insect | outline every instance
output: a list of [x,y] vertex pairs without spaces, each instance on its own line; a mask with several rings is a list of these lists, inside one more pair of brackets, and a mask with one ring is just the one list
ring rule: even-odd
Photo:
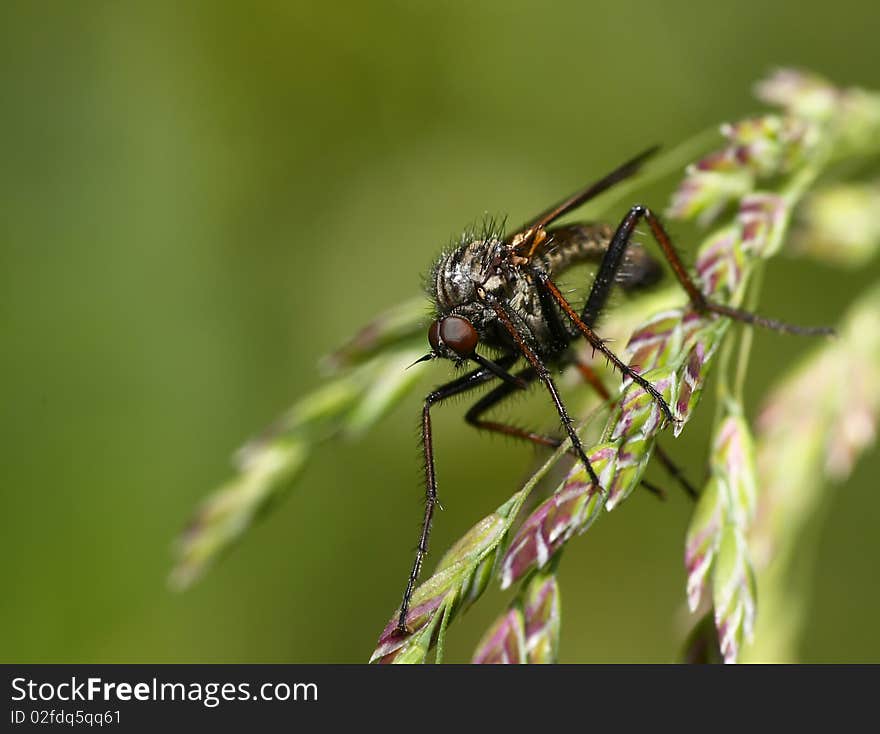
[[[615,285],[634,292],[655,283],[663,274],[659,262],[630,240],[637,225],[644,221],[696,312],[718,315],[788,333],[827,334],[830,329],[796,327],[707,299],[689,274],[658,217],[647,206],[634,205],[615,229],[606,224],[582,223],[550,227],[555,221],[636,172],[658,148],[646,150],[612,172],[545,211],[511,234],[490,230],[466,239],[438,260],[431,274],[428,290],[437,314],[427,333],[431,351],[417,362],[446,358],[459,366],[472,362],[477,368],[431,391],[424,400],[421,425],[425,470],[426,505],[416,554],[398,616],[398,631],[405,634],[410,601],[427,552],[434,512],[438,502],[430,409],[452,396],[463,394],[492,381],[501,381],[468,410],[464,419],[472,426],[548,446],[560,446],[561,440],[483,418],[486,412],[516,392],[540,381],[550,396],[573,451],[597,488],[602,486],[589,461],[551,373],[574,362],[571,344],[582,337],[618,371],[640,385],[657,403],[667,423],[676,421],[673,411],[653,385],[614,354],[594,329]],[[576,311],[555,283],[558,276],[579,263],[599,263],[583,308]],[[525,363],[515,372],[510,372],[518,362]]]

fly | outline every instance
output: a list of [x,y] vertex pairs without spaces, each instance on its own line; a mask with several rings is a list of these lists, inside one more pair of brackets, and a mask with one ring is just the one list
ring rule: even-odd
[[[731,318],[745,323],[796,334],[829,334],[832,329],[793,326],[709,300],[690,276],[659,218],[647,206],[634,205],[615,229],[606,224],[582,223],[551,227],[554,222],[633,174],[658,150],[654,146],[551,208],[508,235],[489,227],[482,235],[463,239],[459,246],[443,255],[432,269],[428,290],[437,314],[427,333],[431,351],[418,362],[444,358],[460,365],[473,362],[475,369],[431,391],[424,400],[421,427],[425,466],[426,504],[417,550],[399,613],[398,630],[405,634],[410,601],[427,552],[433,517],[438,501],[430,410],[434,405],[493,381],[498,384],[469,409],[464,417],[470,425],[547,446],[559,447],[560,439],[483,418],[486,412],[516,392],[540,382],[552,400],[572,450],[597,488],[602,486],[589,460],[550,372],[577,362],[570,345],[581,337],[605,357],[618,372],[640,385],[657,403],[667,424],[676,420],[673,411],[653,385],[615,355],[594,329],[615,284],[631,292],[653,285],[663,275],[659,262],[630,240],[637,225],[644,220],[695,312]],[[591,262],[599,265],[583,307],[575,310],[556,284],[556,279],[572,266]]]

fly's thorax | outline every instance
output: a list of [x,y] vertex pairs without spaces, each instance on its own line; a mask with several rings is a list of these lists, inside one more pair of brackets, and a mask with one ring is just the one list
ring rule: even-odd
[[505,281],[509,276],[509,247],[498,238],[488,238],[469,241],[444,254],[436,264],[432,272],[431,295],[440,314],[449,313],[478,300],[478,288],[494,294],[505,287]]

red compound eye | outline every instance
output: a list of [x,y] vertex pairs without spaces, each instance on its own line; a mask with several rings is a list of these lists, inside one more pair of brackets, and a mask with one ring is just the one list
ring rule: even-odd
[[434,353],[439,351],[441,342],[440,337],[440,320],[435,320],[431,325],[428,331],[428,337],[429,343]]
[[472,355],[478,343],[478,333],[472,324],[466,319],[455,316],[450,316],[439,322],[439,336],[443,343],[462,358]]

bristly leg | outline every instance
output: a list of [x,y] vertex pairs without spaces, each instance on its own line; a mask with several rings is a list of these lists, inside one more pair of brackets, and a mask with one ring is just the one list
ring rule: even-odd
[[742,322],[798,335],[829,335],[835,332],[828,327],[801,327],[762,317],[747,311],[717,303],[705,297],[688,272],[660,221],[649,208],[636,204],[620,223],[604,255],[581,314],[578,314],[546,273],[536,268],[531,268],[531,274],[542,290],[549,293],[592,346],[606,356],[616,369],[636,382],[647,391],[658,404],[667,420],[672,422],[676,420],[670,407],[653,386],[614,354],[592,328],[608,299],[636,226],[643,217],[648,223],[654,237],[680,284],[688,295],[692,306],[698,313],[713,313],[729,317]]
[[515,342],[517,346],[549,393],[574,450],[583,464],[595,487],[601,491],[601,483],[587,456],[573,423],[547,367],[529,343],[528,331],[525,327],[519,328],[515,325],[513,317],[506,307],[496,297],[484,292],[480,295],[493,309],[499,321]]
[[728,317],[749,325],[759,326],[774,331],[799,336],[833,336],[837,333],[833,327],[806,327],[787,323],[782,321],[761,316],[751,312],[735,308],[706,299],[706,310],[719,315]]
[[[398,630],[402,633],[406,633],[406,622],[410,601],[427,552],[434,511],[438,503],[430,410],[432,406],[450,397],[467,392],[497,377],[493,370],[482,367],[435,389],[425,398],[422,415],[422,439],[424,455],[426,496],[425,501],[425,511],[415,558],[403,597],[398,620]],[[503,368],[509,367],[517,358],[515,354],[498,360],[498,364]]]
[[606,251],[583,310],[583,320],[590,324],[595,319],[606,302],[615,277],[621,266],[625,252],[630,243],[632,235],[640,220],[646,220],[656,241],[680,284],[688,295],[692,308],[700,314],[715,313],[747,324],[759,326],[783,333],[808,336],[834,335],[834,330],[829,327],[803,327],[768,318],[740,309],[715,302],[705,296],[689,274],[663,225],[658,218],[648,207],[637,205],[631,208],[618,227]]
[[[483,419],[482,415],[514,393],[516,389],[511,383],[505,383],[495,387],[471,406],[465,415],[465,421],[475,428],[529,441],[535,444],[552,448],[556,448],[562,443],[559,439],[524,429],[508,424]],[[515,376],[527,385],[533,383],[537,378],[537,374],[531,366],[517,372]]]
[[540,288],[544,289],[552,296],[572,322],[579,330],[595,350],[601,352],[620,373],[630,378],[645,390],[653,398],[660,408],[668,422],[677,422],[672,410],[663,397],[650,382],[646,380],[619,358],[578,314],[546,273],[535,269],[532,274]]
[[[471,406],[465,416],[465,420],[476,428],[528,441],[536,445],[554,449],[558,448],[564,443],[561,439],[505,423],[483,419],[483,415],[515,392],[514,386],[510,384],[503,384],[497,386]],[[667,454],[657,445],[654,450],[660,461],[690,497],[696,498],[697,492],[688,481],[681,470]],[[588,372],[596,378],[597,383],[589,382],[603,400],[609,399],[610,395],[593,371],[586,365],[578,364],[578,368]],[[527,384],[534,382],[538,375],[529,367],[516,373],[517,377]],[[663,500],[666,493],[661,489],[643,479],[640,484]],[[576,453],[572,447],[569,451],[577,458]]]

